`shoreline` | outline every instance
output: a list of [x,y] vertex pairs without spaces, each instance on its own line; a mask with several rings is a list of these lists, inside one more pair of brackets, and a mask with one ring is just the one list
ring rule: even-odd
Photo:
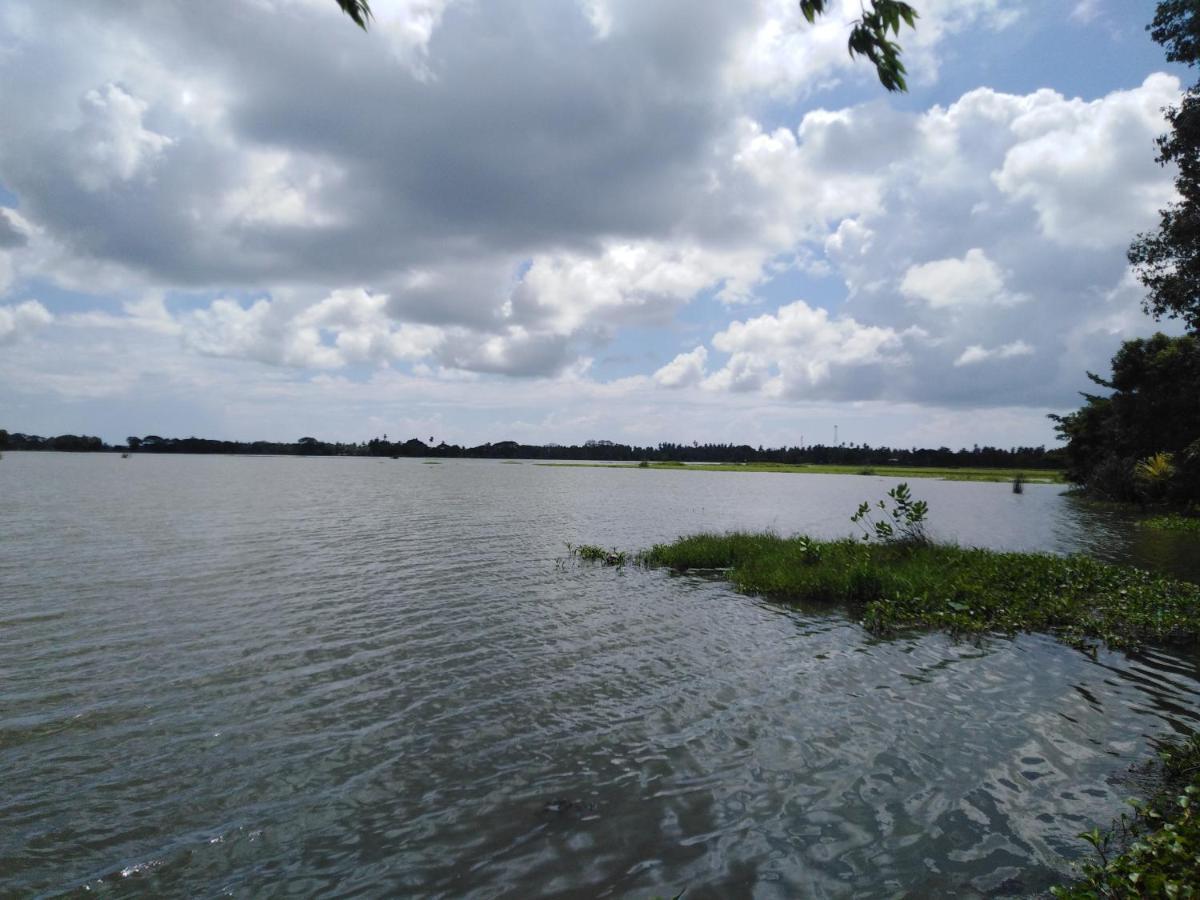
[[950,481],[1009,482],[1020,476],[1025,484],[1067,484],[1063,470],[971,467],[946,467],[942,466],[920,467],[872,465],[758,463],[686,463],[652,462],[647,464],[619,462],[536,461],[535,465],[546,467],[581,468],[599,468],[754,473],[859,475],[865,476],[931,478]]

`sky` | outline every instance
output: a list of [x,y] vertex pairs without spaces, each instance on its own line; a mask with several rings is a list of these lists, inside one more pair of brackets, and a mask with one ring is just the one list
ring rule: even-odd
[[1050,413],[1076,408],[1089,370],[1103,373],[1122,340],[1180,328],[1147,318],[1124,252],[1173,197],[1172,171],[1155,164],[1155,140],[1193,72],[1168,64],[1144,30],[1155,10],[1151,0],[914,0],[919,27],[901,34],[911,91],[888,95],[867,63],[850,59],[845,43],[859,0],[834,0],[832,13],[808,26],[793,0],[372,0],[376,21],[365,35],[328,0],[61,0],[0,0],[0,427],[15,432],[265,439],[495,441],[729,442],[785,446],[839,441],[893,446],[1054,445]]

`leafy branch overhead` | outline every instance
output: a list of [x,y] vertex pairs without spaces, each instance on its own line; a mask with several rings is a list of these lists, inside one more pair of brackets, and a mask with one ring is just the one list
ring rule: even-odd
[[[914,28],[918,14],[910,4],[901,0],[870,0],[869,12],[864,6],[862,17],[855,22],[848,41],[850,56],[863,56],[873,63],[883,86],[890,91],[907,91],[905,68],[900,58],[901,47],[888,35],[898,36],[902,23]],[[341,10],[365,31],[372,17],[369,0],[336,0]],[[825,14],[828,0],[799,0],[800,11],[811,25],[816,17]]]
[[339,6],[345,14],[351,18],[360,28],[367,31],[368,23],[373,17],[370,7],[369,0],[336,0]]
[[[855,22],[848,41],[848,49],[851,56],[863,56],[873,63],[881,83],[889,91],[907,91],[905,68],[900,58],[901,47],[888,35],[898,36],[902,23],[914,29],[918,14],[910,4],[901,0],[871,0],[869,10],[864,5],[862,17]],[[800,11],[811,25],[817,16],[825,13],[828,0],[800,0]]]

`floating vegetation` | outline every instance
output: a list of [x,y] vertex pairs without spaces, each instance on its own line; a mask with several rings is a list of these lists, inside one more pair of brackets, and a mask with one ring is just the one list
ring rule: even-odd
[[424,460],[422,464],[429,465],[440,465],[442,461],[438,460]]
[[522,465],[523,463],[518,460],[509,459],[507,460],[503,460],[500,464],[509,465]]
[[842,540],[828,541],[754,533],[704,533],[657,545],[637,557],[640,563],[676,571],[726,569],[725,575],[738,589],[787,603],[846,603],[871,633],[889,636],[908,629],[931,628],[962,635],[1045,631],[1074,646],[1088,647],[1096,640],[1115,648],[1133,649],[1145,643],[1196,642],[1200,637],[1200,587],[1136,569],[1104,564],[1083,556],[1060,557],[1028,553],[1004,553],[936,544]]
[[1177,513],[1172,513],[1145,519],[1138,523],[1140,527],[1159,530],[1193,532],[1200,535],[1200,516],[1184,515]]
[[567,543],[567,549],[569,554],[580,559],[600,562],[605,565],[614,566],[623,566],[629,560],[626,552],[613,549],[606,549],[597,545],[575,545]]
[[1200,896],[1200,783],[1200,735],[1194,734],[1181,742],[1166,745],[1161,751],[1158,775],[1162,785],[1147,802],[1130,801],[1134,811],[1132,818],[1125,814],[1106,835],[1095,829],[1079,835],[1095,849],[1097,861],[1083,865],[1080,880],[1071,886],[1052,888],[1052,895],[1067,900],[1092,900],[1111,897],[1146,897],[1191,898]]

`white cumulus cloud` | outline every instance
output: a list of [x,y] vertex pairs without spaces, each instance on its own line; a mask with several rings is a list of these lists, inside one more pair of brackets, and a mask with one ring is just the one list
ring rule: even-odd
[[779,308],[776,312],[733,323],[713,337],[712,346],[731,355],[725,366],[705,380],[705,386],[711,389],[751,390],[760,388],[773,395],[801,396],[846,370],[900,360],[904,336],[890,328],[864,325],[849,317],[831,317],[825,309],[812,307],[803,301],[796,301]]
[[1002,271],[981,248],[972,248],[960,259],[944,259],[913,266],[906,271],[901,282],[901,290],[907,297],[925,301],[934,309],[940,309],[993,304],[1010,304],[1023,299],[1006,294]]
[[170,138],[144,127],[143,118],[148,108],[146,101],[134,96],[118,83],[109,83],[85,93],[79,102],[81,121],[71,137],[73,159],[78,180],[87,190],[101,190],[116,182],[128,182],[144,167],[150,164],[171,142]]
[[1028,356],[1034,354],[1034,347],[1021,339],[989,350],[980,345],[972,345],[966,348],[953,364],[957,367],[971,365],[994,359],[1005,359],[1023,356]]
[[39,301],[29,300],[16,304],[0,306],[0,344],[10,344],[27,337],[39,329],[53,322],[54,317]]
[[674,388],[688,387],[699,383],[704,377],[708,353],[704,346],[698,346],[689,352],[678,354],[673,360],[654,372],[654,380],[663,387]]

